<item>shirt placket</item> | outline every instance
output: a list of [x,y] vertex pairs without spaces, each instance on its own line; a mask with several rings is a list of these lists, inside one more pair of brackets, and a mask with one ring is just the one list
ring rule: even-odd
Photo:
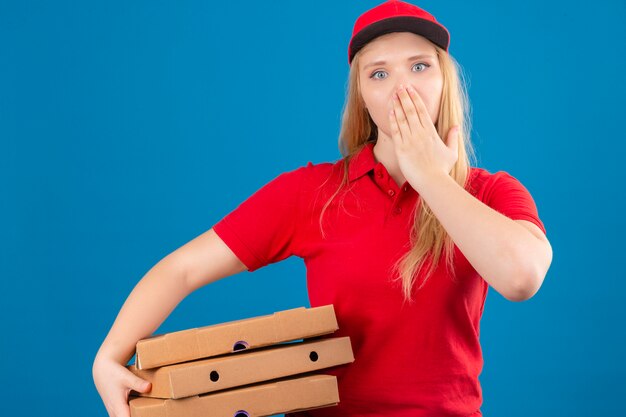
[[388,173],[382,164],[378,164],[374,171],[374,179],[378,187],[386,196],[386,200],[384,218],[384,226],[395,224],[403,220],[406,214],[408,199],[408,194],[411,188],[406,184],[400,189],[393,179]]

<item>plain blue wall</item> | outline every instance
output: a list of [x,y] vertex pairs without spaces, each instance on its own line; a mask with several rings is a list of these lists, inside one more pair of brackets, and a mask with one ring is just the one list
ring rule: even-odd
[[[93,357],[134,284],[161,258],[204,231],[277,174],[308,163],[338,160],[337,138],[348,69],[346,50],[355,18],[378,1],[242,2],[61,2],[0,2],[0,229],[1,327],[0,348],[4,416],[107,415],[90,376]],[[479,165],[493,172],[504,169],[524,183],[534,196],[554,250],[554,260],[540,293],[525,303],[511,303],[490,289],[480,331],[485,360],[482,381],[485,416],[618,415],[625,386],[624,281],[622,248],[625,209],[623,180],[626,11],[624,1],[571,2],[520,2],[422,1],[420,5],[433,13],[451,32],[451,54],[462,64],[468,79]],[[295,257],[252,273],[243,273],[198,290],[183,301],[158,330],[164,332],[244,318],[308,304],[304,263]]]

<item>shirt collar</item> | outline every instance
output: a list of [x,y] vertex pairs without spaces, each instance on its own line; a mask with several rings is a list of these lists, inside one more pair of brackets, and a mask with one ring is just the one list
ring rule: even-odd
[[376,142],[366,142],[365,146],[354,156],[350,162],[349,169],[349,181],[351,182],[359,178],[367,173],[376,167],[377,163],[374,157],[373,148]]

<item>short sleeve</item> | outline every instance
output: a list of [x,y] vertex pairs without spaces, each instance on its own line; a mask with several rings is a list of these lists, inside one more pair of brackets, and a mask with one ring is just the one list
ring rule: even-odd
[[299,204],[299,196],[305,167],[302,167],[279,175],[263,186],[215,224],[213,228],[216,233],[234,253],[246,266],[250,273],[268,264],[277,262],[291,256],[294,252],[296,243],[296,228],[298,224]]
[[537,225],[546,234],[545,226],[539,217],[537,207],[528,189],[517,179],[505,171],[499,171],[491,176],[484,186],[483,198],[486,204],[495,210],[514,220],[527,220]]

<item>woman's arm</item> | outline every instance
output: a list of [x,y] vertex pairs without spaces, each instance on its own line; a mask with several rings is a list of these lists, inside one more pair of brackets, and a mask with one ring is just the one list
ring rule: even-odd
[[150,269],[134,288],[123,305],[115,321],[95,357],[92,371],[95,384],[110,416],[129,417],[128,396],[130,389],[143,393],[150,387],[124,367],[135,353],[135,346],[138,341],[152,335],[180,302],[192,292],[202,286],[220,279],[247,270],[246,266],[242,263],[211,228],[207,231],[165,257]]
[[474,197],[448,175],[458,159],[459,139],[459,126],[450,127],[444,142],[440,137],[420,96],[411,85],[406,89],[401,85],[391,102],[393,109],[389,114],[392,138],[400,169],[407,180],[426,202],[449,235],[476,271],[497,291],[510,301],[523,301],[533,296],[540,287],[552,260],[552,248],[546,237],[529,222],[515,221],[498,212]]
[[133,289],[121,309],[100,350],[104,350],[121,363],[126,362],[133,356],[136,342],[153,334],[179,303],[190,293],[203,286],[220,279],[247,270],[245,266],[224,243],[211,228],[207,231],[165,257],[149,270]]
[[552,260],[552,248],[547,238],[537,226],[527,221],[510,219],[482,202],[465,190],[448,175],[442,174],[433,174],[420,186],[420,194],[457,246],[477,272],[497,291],[510,301],[524,301],[533,296],[541,286]]

